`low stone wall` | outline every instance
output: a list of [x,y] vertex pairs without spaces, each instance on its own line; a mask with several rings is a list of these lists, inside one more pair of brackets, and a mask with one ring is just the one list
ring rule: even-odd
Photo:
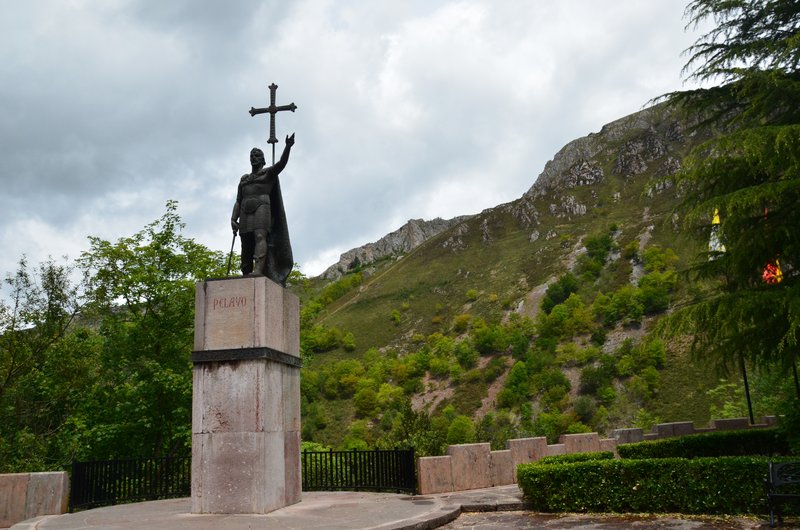
[[751,426],[747,418],[713,420],[708,428],[695,428],[693,422],[680,422],[657,424],[649,434],[638,428],[613,430],[610,438],[601,439],[598,433],[574,434],[561,435],[558,444],[547,445],[546,438],[542,437],[508,440],[505,450],[491,451],[489,443],[452,445],[448,447],[446,456],[420,457],[417,462],[419,494],[444,493],[512,484],[516,482],[516,468],[519,464],[531,462],[547,456],[589,452],[610,451],[616,453],[616,445],[671,437],[720,431],[770,427],[776,425],[776,417],[771,416],[762,418],[760,423]]
[[45,472],[43,473],[30,473],[0,474],[0,528],[7,528],[21,521],[38,516],[62,514],[68,510],[69,480],[66,472]]

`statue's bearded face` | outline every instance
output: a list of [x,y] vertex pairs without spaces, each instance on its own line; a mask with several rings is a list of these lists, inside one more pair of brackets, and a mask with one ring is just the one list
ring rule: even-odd
[[250,157],[251,165],[264,165],[265,161],[263,152],[259,149],[253,148],[255,149],[251,150]]

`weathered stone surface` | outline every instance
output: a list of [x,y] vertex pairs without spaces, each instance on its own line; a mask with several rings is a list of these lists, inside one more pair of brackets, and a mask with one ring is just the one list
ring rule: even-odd
[[659,438],[664,438],[676,436],[690,435],[695,433],[694,425],[693,422],[673,422],[669,423],[658,424],[653,427],[652,432],[657,434]]
[[604,439],[600,439],[600,451],[604,451],[612,452],[616,454],[616,445],[617,447],[616,441],[612,438],[608,438]]
[[450,445],[447,450],[451,460],[454,491],[484,488],[491,486],[490,454],[491,450],[489,442],[472,444]]
[[203,323],[199,328],[204,332],[198,338],[196,329],[195,350],[206,350],[252,347],[256,346],[254,339],[255,278],[242,278],[234,280],[201,282],[197,285],[196,296],[202,298],[203,303],[200,314],[203,318]]
[[648,130],[636,137],[626,142],[619,151],[615,166],[614,172],[625,177],[629,177],[643,173],[647,170],[649,162],[664,157],[667,153],[667,148],[659,133],[652,126]]
[[[300,446],[300,384],[298,367],[265,358],[236,359],[211,362],[195,362],[193,369],[192,513],[265,513],[301,501]],[[196,305],[201,318],[196,321],[195,346],[199,351],[221,352],[232,357],[244,348],[266,348],[299,358],[299,302],[297,297],[265,277],[203,282],[197,286]]]
[[566,145],[547,163],[531,188],[525,193],[524,197],[534,199],[557,194],[578,186],[600,182],[604,177],[602,170],[604,160],[615,159],[613,172],[631,179],[646,171],[649,167],[658,168],[658,174],[665,175],[672,174],[676,169],[677,152],[688,140],[682,132],[681,119],[662,104],[651,107],[614,121],[602,127],[601,131],[575,140]]
[[422,495],[428,494],[443,493],[454,491],[451,458],[450,456],[439,456],[435,457],[422,457],[417,460],[418,492]]
[[0,528],[5,528],[25,519],[26,511],[26,502],[28,483],[30,474],[26,473],[19,473],[17,474],[8,474],[0,475]]
[[644,433],[642,429],[638,428],[625,428],[623,429],[614,429],[612,432],[612,436],[616,441],[617,444],[636,443],[644,440]]
[[199,282],[196,287],[195,308],[195,351],[221,350],[243,348],[265,347],[299,357],[299,300],[297,296],[265,277],[246,277],[234,279]]
[[766,425],[767,426],[773,426],[777,425],[778,421],[777,417],[775,416],[763,416],[761,419],[761,423]]
[[286,346],[285,353],[298,357],[300,357],[300,341],[299,337],[300,321],[299,313],[300,307],[299,297],[287,290],[283,290],[284,299],[283,303],[284,307],[283,317],[284,327],[283,333]]
[[325,279],[334,280],[351,270],[368,265],[383,258],[402,255],[409,252],[430,238],[468,218],[470,216],[462,216],[447,220],[437,218],[430,221],[425,221],[421,219],[411,219],[407,223],[397,230],[388,234],[379,240],[350,250],[342,254],[338,262],[327,269],[320,276]]
[[557,444],[553,445],[547,445],[547,456],[557,456],[567,454],[565,444]]
[[25,507],[25,519],[43,515],[62,514],[68,512],[69,486],[69,478],[67,472],[43,472],[39,473],[31,473],[28,483]]
[[284,454],[287,443],[283,432],[226,432],[216,433],[193,434],[192,489],[192,513],[267,513],[288,505],[285,485],[286,465]]
[[[520,227],[525,228],[536,226],[539,222],[539,213],[535,206],[534,201],[529,197],[524,196],[516,201],[498,206],[498,209],[509,214],[519,223]],[[531,234],[531,241],[538,239],[538,234],[535,238]],[[539,234],[535,230],[534,233]]]
[[535,438],[513,439],[507,441],[507,447],[511,453],[513,463],[515,467],[520,464],[532,462],[541,458],[547,455],[547,442],[545,437],[537,437]]
[[598,433],[583,433],[579,434],[567,434],[559,436],[559,440],[565,447],[565,451],[567,454],[591,452],[596,452],[600,451],[600,443]]
[[469,232],[469,227],[467,223],[461,221],[450,233],[450,237],[441,243],[441,247],[450,250],[454,252],[462,250],[466,247],[463,237],[465,235]]
[[581,216],[586,214],[587,208],[585,204],[578,203],[576,197],[568,195],[557,198],[560,199],[560,203],[550,204],[549,207],[549,213],[555,217],[571,219],[573,217]]
[[301,430],[300,389],[300,372],[299,368],[281,364],[282,380],[283,421],[283,430],[288,431],[295,431],[299,432]]
[[510,485],[516,482],[516,477],[515,468],[510,450],[501,450],[497,451],[491,451],[490,455],[491,475],[492,486]]
[[26,519],[47,515],[56,515],[66,513],[68,508],[69,480],[67,472],[43,472],[37,473],[0,474],[0,528],[6,528]]
[[750,423],[748,418],[731,418],[727,419],[712,419],[711,424],[716,430],[737,430],[746,429],[750,428]]
[[[299,430],[284,432],[284,455],[286,462],[285,470],[284,503],[284,507],[301,501],[302,493],[302,484],[301,467],[298,462],[301,456],[301,434]],[[298,464],[292,465],[294,461]]]
[[[262,430],[265,422],[261,409],[263,405],[259,390],[267,387],[267,379],[272,379],[270,388],[275,392],[275,384],[278,383],[278,397],[280,393],[280,373],[274,374],[266,370],[267,361],[258,360],[212,363],[196,363],[193,368],[193,379],[195,391],[193,395],[193,432],[198,433],[227,432],[254,432]],[[264,412],[274,414],[279,407],[273,406]],[[275,420],[266,419],[266,423],[274,427]]]

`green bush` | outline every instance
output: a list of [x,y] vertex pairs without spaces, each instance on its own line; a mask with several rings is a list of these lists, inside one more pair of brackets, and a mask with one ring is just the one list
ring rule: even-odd
[[767,472],[767,457],[719,457],[688,459],[677,458],[638,460],[597,460],[582,462],[544,465],[536,463],[519,465],[517,469],[518,483],[533,510],[548,512],[680,513],[689,514],[728,514],[763,513],[764,507],[763,481]]
[[458,444],[471,443],[475,441],[475,427],[471,419],[465,415],[459,415],[453,419],[448,428],[446,437],[447,443],[453,445]]
[[690,435],[659,440],[619,445],[617,449],[621,458],[630,459],[651,459],[680,457],[685,458],[731,456],[762,455],[766,456],[775,455],[789,455],[789,446],[783,433],[776,429],[755,429],[736,431],[727,431]]
[[541,303],[541,308],[544,312],[549,313],[555,305],[562,304],[569,296],[569,295],[578,291],[579,285],[578,279],[570,271],[563,275],[555,282],[548,286]]
[[479,354],[468,341],[461,341],[456,344],[454,351],[455,356],[460,365],[467,370],[475,367],[479,358]]
[[454,317],[452,326],[454,331],[459,334],[465,332],[468,328],[469,325],[472,318],[471,314],[465,313],[466,314],[461,314]]
[[614,459],[614,453],[609,451],[604,451],[600,452],[577,453],[551,456],[544,457],[534,462],[537,464],[563,464],[581,462],[603,460],[609,460]]

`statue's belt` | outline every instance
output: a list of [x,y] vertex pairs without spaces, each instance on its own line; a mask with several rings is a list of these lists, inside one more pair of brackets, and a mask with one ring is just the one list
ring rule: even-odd
[[244,212],[249,214],[255,212],[260,206],[265,205],[270,205],[270,199],[268,194],[259,194],[261,195],[247,196],[242,199],[242,208]]

